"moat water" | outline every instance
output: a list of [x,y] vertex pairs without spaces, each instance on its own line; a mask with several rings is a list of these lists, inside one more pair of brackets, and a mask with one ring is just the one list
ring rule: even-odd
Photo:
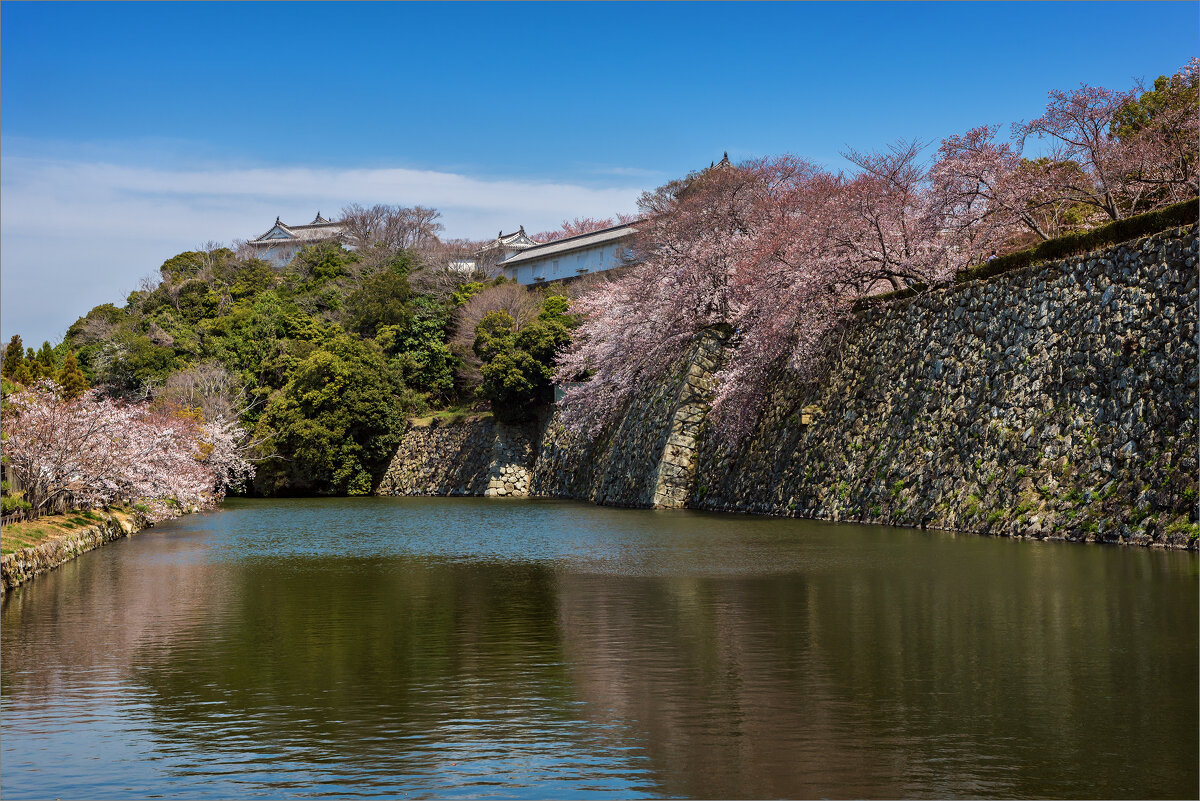
[[5,596],[0,633],[0,796],[17,798],[390,796],[395,797],[1191,797],[1200,783],[1197,557],[1188,553],[1016,541],[901,529],[693,513],[621,510],[557,501],[371,498],[228,502],[222,511],[179,519],[85,555]]

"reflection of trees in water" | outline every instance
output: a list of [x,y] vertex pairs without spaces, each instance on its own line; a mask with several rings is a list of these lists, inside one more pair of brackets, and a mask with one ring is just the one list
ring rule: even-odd
[[[396,777],[446,776],[465,768],[554,772],[566,783],[609,769],[637,793],[743,797],[975,795],[1168,796],[1190,793],[1196,785],[1197,649],[1196,560],[1187,555],[953,538],[898,532],[810,539],[800,551],[759,525],[736,529],[743,538],[668,530],[675,517],[655,516],[656,532],[623,536],[598,564],[652,575],[585,575],[568,559],[556,569],[528,563],[434,562],[416,557],[346,559],[294,557],[206,561],[194,552],[200,545],[164,537],[112,545],[101,558],[78,560],[8,596],[2,613],[5,712],[87,685],[80,674],[116,673],[142,689],[154,739],[192,771],[200,759],[219,759],[281,786],[322,776],[394,789]],[[547,767],[550,752],[580,759]]]
[[[305,560],[240,565],[233,607],[220,628],[197,631],[141,653],[139,678],[153,695],[154,726],[164,739],[185,740],[189,749],[248,758],[247,770],[270,771],[263,758],[273,752],[293,767],[300,764],[393,789],[400,777],[445,772],[451,764],[491,760],[499,773],[511,759],[544,760],[552,749],[605,752],[620,743],[594,741],[590,726],[579,727],[559,644],[553,575],[547,569],[529,565],[435,565],[365,559],[328,562]],[[288,786],[282,765],[269,780]]]
[[1025,543],[998,543],[987,561],[948,541],[913,557],[869,560],[862,571],[817,569],[800,575],[753,578],[614,579],[608,576],[563,575],[558,583],[564,646],[580,696],[596,720],[621,720],[645,734],[653,768],[669,794],[716,797],[888,796],[989,794],[1090,796],[1187,794],[1197,784],[1196,694],[1177,698],[1162,689],[1197,686],[1196,584],[1170,575],[1183,564],[1176,554],[1118,553],[1098,548],[1075,552]]
[[36,703],[79,687],[81,676],[126,675],[135,654],[147,647],[172,642],[178,635],[181,624],[204,618],[221,621],[221,607],[229,597],[225,567],[198,559],[196,552],[205,546],[176,542],[153,531],[141,534],[137,541],[119,540],[94,553],[86,554],[3,596],[2,617],[3,686],[6,697],[20,697],[21,703]]

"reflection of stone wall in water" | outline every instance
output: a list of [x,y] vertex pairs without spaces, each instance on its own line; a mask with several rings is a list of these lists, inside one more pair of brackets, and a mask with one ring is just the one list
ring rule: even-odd
[[[924,538],[918,531],[877,536],[859,529],[838,549],[838,532],[807,531],[814,541],[792,549],[795,529],[737,523],[736,534],[711,536],[729,521],[699,522],[700,536],[721,544],[718,557],[697,547],[681,522],[666,530],[687,545],[652,562],[660,575],[560,571],[555,583],[562,646],[580,711],[598,724],[633,733],[663,783],[658,794],[671,797],[749,798],[1031,796],[1086,794],[1080,783],[1112,788],[1129,764],[1105,758],[1084,767],[1072,737],[1028,737],[1032,719],[1058,730],[1062,698],[1111,697],[1129,711],[1159,703],[1149,682],[1129,683],[1124,677],[1154,672],[1195,676],[1194,643],[1175,665],[1159,665],[1152,643],[1172,640],[1180,622],[1151,610],[1183,610],[1194,621],[1194,586],[1167,578],[1176,555],[1148,552],[1125,554],[1134,574],[1155,576],[1155,598],[1134,590],[1146,619],[1118,649],[1097,645],[1113,641],[1111,617],[1097,610],[1127,608],[1133,596],[1114,599],[1102,560],[1047,559],[1037,548],[1004,548],[1002,542],[976,542],[975,556],[946,537]],[[1162,765],[1192,765],[1196,749],[1194,734],[1168,739]],[[1046,670],[1063,654],[1091,654],[1070,670]],[[987,763],[997,757],[1007,765],[1054,766],[999,774]],[[982,665],[1006,665],[1006,670],[981,669]]]
[[[715,332],[706,336],[680,370],[636,396],[624,414],[593,443],[573,436],[551,420],[534,460],[532,430],[510,457],[524,472],[530,494],[583,499],[616,506],[686,506],[716,510],[933,527],[996,534],[1194,546],[1196,529],[1197,303],[1196,231],[1192,228],[1170,231],[1101,251],[919,296],[862,314],[819,386],[800,386],[782,372],[768,394],[768,405],[754,433],[733,453],[702,436],[711,373],[720,366],[722,342]],[[424,433],[411,429],[396,458],[402,467],[384,491],[393,494],[481,494],[496,487],[492,455],[505,432],[477,424]]]

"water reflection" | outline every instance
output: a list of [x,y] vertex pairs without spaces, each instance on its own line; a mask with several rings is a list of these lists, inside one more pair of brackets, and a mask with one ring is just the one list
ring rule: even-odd
[[[1189,687],[1197,675],[1193,608],[1185,592],[1161,604],[1151,583],[1139,597],[1112,596],[1113,585],[1131,572],[1097,549],[1063,569],[1057,552],[1008,550],[979,565],[987,580],[968,564],[919,565],[897,553],[892,563],[855,573],[827,570],[792,578],[632,580],[617,584],[582,575],[563,579],[560,599],[564,636],[580,693],[607,719],[631,721],[647,733],[652,761],[671,795],[780,797],[847,796],[1084,796],[1138,793],[1131,781],[1151,795],[1185,794],[1195,783],[1196,731],[1163,687]],[[1153,764],[1137,769],[1131,741],[1157,754]],[[1185,691],[1191,712],[1195,710],[1195,692]],[[1178,614],[1163,614],[1173,602]]]
[[97,552],[5,598],[0,669],[5,710],[0,785],[5,797],[171,795],[193,797],[330,795],[811,797],[818,796],[1193,796],[1197,788],[1197,573],[1194,555],[964,538],[900,530],[682,513],[633,512],[570,504],[419,499],[235,502],[227,512],[183,520]]

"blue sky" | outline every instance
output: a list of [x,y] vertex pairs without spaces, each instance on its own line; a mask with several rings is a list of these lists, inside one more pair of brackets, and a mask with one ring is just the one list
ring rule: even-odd
[[300,223],[354,201],[434,205],[443,210],[449,235],[477,238],[522,224],[532,231],[548,228],[565,218],[632,210],[638,193],[729,153],[734,158],[792,152],[842,170],[841,150],[875,148],[901,137],[933,141],[984,122],[1005,124],[1039,115],[1049,90],[1087,83],[1121,88],[1175,70],[1197,52],[1197,3],[743,4],[37,3],[5,2],[0,8],[0,329],[35,342],[60,338],[68,325],[94,304],[120,300],[164,259],[207,240],[228,241],[260,234],[277,215]]

